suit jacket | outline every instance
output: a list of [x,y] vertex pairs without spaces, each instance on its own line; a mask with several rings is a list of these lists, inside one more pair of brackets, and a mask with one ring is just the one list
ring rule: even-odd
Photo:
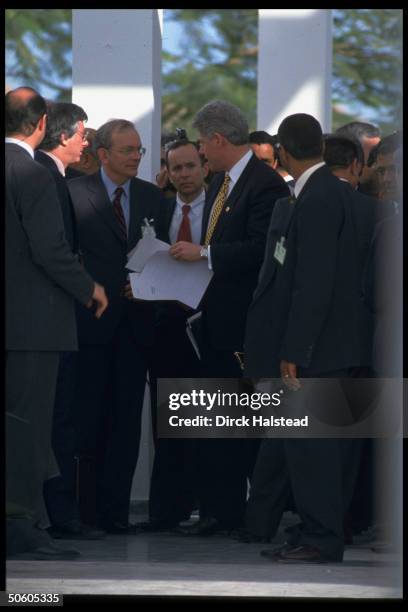
[[372,323],[370,315],[362,300],[361,288],[364,260],[364,239],[363,224],[357,223],[349,185],[338,180],[324,165],[313,173],[298,196],[286,235],[286,255],[282,266],[274,258],[276,238],[268,246],[261,278],[248,314],[245,342],[245,374],[254,377],[279,377],[279,361],[285,359],[316,374],[349,367],[370,365]]
[[62,212],[66,237],[74,253],[78,253],[78,240],[75,217],[72,203],[66,180],[59,171],[57,165],[51,157],[42,151],[37,150],[35,153],[35,160],[48,169],[51,173],[55,182]]
[[43,351],[68,351],[77,349],[74,298],[85,304],[91,299],[94,283],[75,257],[65,237],[62,215],[54,182],[48,170],[33,160],[28,152],[15,143],[6,143],[6,350]]
[[[200,305],[203,312],[203,329],[213,347],[219,350],[241,351],[243,344],[246,315],[257,281],[259,270],[263,259],[267,229],[276,199],[289,195],[289,190],[281,176],[253,155],[227,198],[211,239],[211,259],[214,275]],[[203,229],[201,242],[203,243],[212,207],[224,178],[224,173],[215,175],[210,186],[203,216]]]
[[143,218],[153,219],[157,237],[165,240],[164,214],[167,203],[160,189],[149,182],[136,178],[131,179],[130,188],[130,222],[127,242],[123,237],[99,171],[67,182],[72,200],[76,217],[80,247],[84,265],[96,281],[104,285],[109,301],[109,305],[101,319],[97,321],[85,308],[77,308],[79,344],[106,344],[111,340],[122,317],[128,317],[133,333],[139,344],[149,345],[153,342],[155,318],[154,304],[150,302],[133,302],[123,297],[122,293],[128,273],[125,268],[127,261],[127,253],[133,249],[142,235]]

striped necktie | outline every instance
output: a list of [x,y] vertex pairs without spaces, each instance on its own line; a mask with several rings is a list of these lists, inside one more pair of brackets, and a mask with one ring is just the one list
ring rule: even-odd
[[126,223],[123,211],[121,204],[121,197],[125,190],[121,187],[117,187],[114,193],[115,196],[112,203],[115,216],[119,226],[121,233],[123,237],[127,242],[127,230]]
[[222,184],[215,201],[213,208],[211,217],[208,225],[204,244],[207,245],[209,244],[215,228],[222,210],[228,194],[228,188],[231,177],[226,173]]

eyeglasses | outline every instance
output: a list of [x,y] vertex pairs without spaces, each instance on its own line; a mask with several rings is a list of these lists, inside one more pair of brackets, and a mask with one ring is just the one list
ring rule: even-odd
[[111,147],[107,148],[110,149],[126,157],[127,157],[134,153],[138,153],[140,156],[144,156],[146,152],[146,148],[142,146],[138,146],[140,147],[126,147],[119,149],[115,149]]
[[86,129],[82,134],[79,130],[73,135],[77,135],[80,136],[80,137],[83,142],[87,141],[89,133]]

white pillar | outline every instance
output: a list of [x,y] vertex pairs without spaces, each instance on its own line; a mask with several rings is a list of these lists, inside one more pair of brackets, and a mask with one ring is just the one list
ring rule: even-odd
[[[73,90],[72,101],[83,107],[88,116],[87,125],[96,129],[111,118],[120,118],[132,121],[141,136],[142,143],[148,150],[140,165],[138,177],[153,182],[160,167],[161,103],[161,62],[163,9],[73,9]],[[143,419],[139,459],[134,478],[131,496],[133,500],[147,500],[153,456],[149,395],[147,391],[143,408]]]
[[142,143],[148,150],[140,166],[139,177],[153,182],[160,166],[161,100],[161,79],[162,9],[73,9],[73,67],[72,71],[73,83],[73,102],[83,107],[88,115],[88,125],[96,129],[111,118],[120,118],[132,121],[140,134]]
[[331,120],[332,34],[331,36],[332,18],[331,9],[259,9],[259,22],[258,89],[258,117],[257,128],[275,134],[280,123],[286,116],[296,113],[309,113],[321,122],[323,132],[330,132]]

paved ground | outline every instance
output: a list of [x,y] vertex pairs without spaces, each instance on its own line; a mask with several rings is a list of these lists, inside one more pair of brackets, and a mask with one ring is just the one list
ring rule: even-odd
[[11,561],[7,563],[7,592],[56,592],[64,594],[171,595],[255,597],[402,598],[402,572],[400,558],[395,554],[379,554],[372,551],[369,544],[347,547],[343,563],[318,565],[283,565],[267,561],[258,554],[265,544],[242,544],[228,537],[188,538],[169,533],[119,536],[109,535],[103,540],[94,542],[72,541],[68,545],[77,548],[82,554],[79,560],[53,562]]

